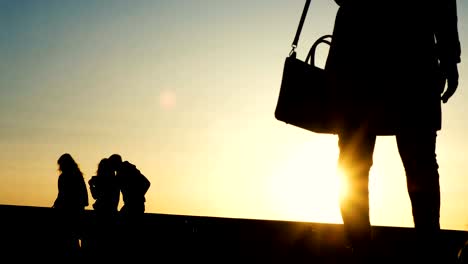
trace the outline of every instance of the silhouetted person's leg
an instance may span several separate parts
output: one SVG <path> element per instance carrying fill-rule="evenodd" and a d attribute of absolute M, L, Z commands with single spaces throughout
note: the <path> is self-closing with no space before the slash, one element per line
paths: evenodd
<path fill-rule="evenodd" d="M 80 234 L 78 227 L 80 223 L 79 213 L 66 211 L 62 210 L 62 211 L 57 212 L 56 219 L 57 220 L 56 227 L 56 239 L 57 237 L 54 260 L 55 261 L 66 263 L 76 263 L 80 260 L 81 254 L 81 250 L 79 242 Z"/>
<path fill-rule="evenodd" d="M 145 233 L 144 208 L 144 204 L 138 203 L 126 203 L 122 208 L 120 212 L 120 222 L 121 234 L 122 242 L 120 246 L 124 248 L 121 252 L 130 257 L 131 259 L 138 260 L 142 259 L 145 256 L 143 250 L 145 246 Z"/>
<path fill-rule="evenodd" d="M 371 236 L 371 228 L 369 216 L 369 193 L 368 188 L 369 172 L 373 162 L 373 153 L 376 140 L 376 136 L 356 131 L 352 133 L 344 133 L 339 135 L 339 146 L 340 150 L 339 159 L 339 166 L 347 182 L 347 189 L 342 193 L 341 202 L 341 213 L 346 234 L 353 247 L 354 255 L 361 256 L 366 259 L 369 255 Z"/>
<path fill-rule="evenodd" d="M 438 242 L 440 227 L 439 219 L 440 207 L 440 191 L 438 167 L 435 150 L 436 150 L 436 131 L 427 131 L 419 132 L 413 131 L 402 133 L 397 136 L 397 143 L 400 155 L 406 172 L 407 180 L 407 186 L 412 206 L 412 210 L 415 228 L 417 233 L 418 243 L 424 252 L 431 253 L 437 253 L 439 244 Z"/>

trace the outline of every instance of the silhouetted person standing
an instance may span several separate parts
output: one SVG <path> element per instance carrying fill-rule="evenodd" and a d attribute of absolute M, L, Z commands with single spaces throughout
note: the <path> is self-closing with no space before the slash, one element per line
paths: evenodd
<path fill-rule="evenodd" d="M 120 254 L 130 255 L 134 257 L 138 257 L 142 254 L 138 253 L 144 249 L 144 240 L 143 236 L 145 235 L 143 217 L 145 210 L 145 195 L 150 186 L 149 180 L 131 163 L 127 161 L 122 161 L 121 155 L 113 154 L 109 158 L 118 180 L 123 199 L 123 205 L 119 212 L 121 221 L 122 233 L 122 242 L 121 244 L 124 248 L 120 252 Z"/>
<path fill-rule="evenodd" d="M 60 174 L 58 180 L 58 194 L 53 206 L 57 213 L 58 219 L 57 226 L 58 230 L 59 241 L 57 241 L 57 246 L 59 250 L 58 254 L 60 258 L 64 258 L 68 260 L 75 260 L 79 255 L 80 246 L 79 244 L 79 240 L 82 233 L 82 225 L 83 215 L 85 208 L 88 204 L 88 195 L 83 175 L 79 167 L 70 154 L 66 153 L 61 155 L 57 162 L 59 167 Z"/>
<path fill-rule="evenodd" d="M 96 224 L 93 226 L 92 231 L 93 236 L 91 248 L 94 252 L 93 256 L 98 257 L 102 260 L 109 260 L 115 252 L 115 237 L 119 199 L 120 199 L 120 187 L 109 159 L 104 158 L 99 162 L 96 174 L 88 182 L 92 196 L 95 200 L 93 206 L 96 217 Z"/>
<path fill-rule="evenodd" d="M 344 172 L 348 185 L 348 195 L 341 201 L 341 212 L 346 232 L 358 259 L 365 262 L 369 255 L 371 239 L 371 227 L 369 217 L 369 195 L 368 188 L 369 172 L 373 162 L 373 153 L 377 135 L 394 135 L 407 177 L 407 187 L 411 201 L 413 218 L 420 245 L 431 260 L 435 261 L 439 230 L 440 192 L 438 166 L 435 153 L 437 132 L 441 129 L 441 100 L 445 103 L 454 93 L 458 85 L 458 72 L 457 65 L 460 61 L 460 43 L 458 38 L 456 0 L 402 0 L 386 1 L 364 0 L 335 0 L 340 5 L 336 17 L 332 43 L 325 68 L 332 80 L 332 88 L 336 90 L 338 107 L 342 110 L 342 127 L 338 134 L 339 142 L 339 166 Z"/>

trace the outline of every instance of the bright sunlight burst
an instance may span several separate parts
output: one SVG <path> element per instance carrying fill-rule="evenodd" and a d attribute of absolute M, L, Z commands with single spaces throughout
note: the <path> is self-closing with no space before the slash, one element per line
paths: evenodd
<path fill-rule="evenodd" d="M 325 140 L 317 140 L 300 145 L 291 149 L 290 154 L 286 160 L 280 164 L 270 182 L 270 196 L 276 210 L 280 210 L 282 215 L 286 218 L 295 221 L 303 221 L 333 223 L 342 223 L 339 207 L 340 190 L 345 187 L 336 165 L 337 165 L 337 148 L 333 148 L 335 144 Z"/>

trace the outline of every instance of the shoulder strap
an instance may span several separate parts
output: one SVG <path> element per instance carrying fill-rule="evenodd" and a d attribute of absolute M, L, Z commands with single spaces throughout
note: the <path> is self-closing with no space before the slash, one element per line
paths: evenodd
<path fill-rule="evenodd" d="M 290 54 L 292 54 L 297 46 L 302 29 L 304 23 L 308 10 L 311 0 L 306 0 L 306 1 L 301 18 L 296 33 L 295 37 L 292 44 L 292 49 Z"/>

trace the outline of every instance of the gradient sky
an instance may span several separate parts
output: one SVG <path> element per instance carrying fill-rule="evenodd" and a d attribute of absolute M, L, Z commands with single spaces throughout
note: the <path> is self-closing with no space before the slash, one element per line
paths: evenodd
<path fill-rule="evenodd" d="M 51 207 L 57 194 L 57 158 L 64 153 L 70 153 L 80 165 L 86 181 L 94 175 L 100 159 L 116 153 L 135 164 L 153 183 L 147 195 L 147 212 L 156 213 L 341 223 L 338 205 L 338 179 L 335 170 L 338 151 L 336 136 L 315 134 L 283 123 L 273 117 L 279 90 L 284 60 L 288 54 L 304 4 L 304 0 L 237 0 L 165 0 L 105 1 L 83 0 L 0 0 L 0 204 Z M 444 229 L 468 230 L 468 157 L 464 156 L 468 148 L 468 121 L 465 117 L 468 94 L 466 90 L 467 70 L 464 64 L 468 59 L 464 43 L 468 43 L 468 3 L 458 0 L 459 29 L 462 46 L 459 89 L 448 104 L 443 105 L 443 128 L 438 137 L 437 153 L 440 167 L 442 199 L 441 224 Z M 371 222 L 375 225 L 411 227 L 413 223 L 403 168 L 398 154 L 394 137 L 378 137 L 371 174 Z M 313 0 L 297 51 L 304 58 L 312 42 L 321 35 L 331 33 L 337 8 L 333 0 Z M 320 48 L 316 64 L 322 65 L 328 49 Z"/>

